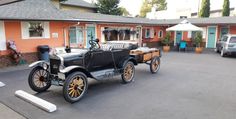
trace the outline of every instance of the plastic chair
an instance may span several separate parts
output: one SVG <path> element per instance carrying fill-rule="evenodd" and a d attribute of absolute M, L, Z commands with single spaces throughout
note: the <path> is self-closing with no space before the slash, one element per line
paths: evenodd
<path fill-rule="evenodd" d="M 179 52 L 181 49 L 185 49 L 183 50 L 186 51 L 187 45 L 188 44 L 184 41 L 183 41 L 181 42 L 180 43 L 179 48 Z"/>

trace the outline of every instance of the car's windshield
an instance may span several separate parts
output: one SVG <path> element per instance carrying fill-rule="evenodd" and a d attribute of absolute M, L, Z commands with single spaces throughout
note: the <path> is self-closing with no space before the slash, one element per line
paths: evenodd
<path fill-rule="evenodd" d="M 228 42 L 232 43 L 236 43 L 236 37 L 231 37 L 230 41 Z"/>

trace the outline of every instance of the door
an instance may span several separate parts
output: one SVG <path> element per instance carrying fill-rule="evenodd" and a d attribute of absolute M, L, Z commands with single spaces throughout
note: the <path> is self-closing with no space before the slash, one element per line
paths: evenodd
<path fill-rule="evenodd" d="M 84 42 L 83 31 L 82 27 L 71 27 L 69 31 L 69 36 L 70 46 L 76 47 L 83 46 Z"/>
<path fill-rule="evenodd" d="M 182 39 L 182 31 L 176 31 L 176 44 L 179 44 Z"/>
<path fill-rule="evenodd" d="M 222 38 L 222 36 L 228 34 L 229 32 L 229 28 L 225 27 L 221 28 L 221 31 L 220 38 Z"/>
<path fill-rule="evenodd" d="M 91 48 L 90 47 L 89 41 L 91 40 L 95 40 L 96 39 L 95 34 L 95 26 L 87 26 L 87 38 L 86 36 L 87 46 L 86 44 L 87 48 Z"/>
<path fill-rule="evenodd" d="M 208 35 L 207 48 L 215 48 L 216 40 L 216 27 L 208 27 Z"/>

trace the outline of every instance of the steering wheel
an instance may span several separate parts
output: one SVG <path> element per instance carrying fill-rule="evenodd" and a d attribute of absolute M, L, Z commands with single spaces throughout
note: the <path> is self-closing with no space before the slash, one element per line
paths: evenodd
<path fill-rule="evenodd" d="M 93 50 L 100 49 L 99 40 L 100 39 L 96 39 L 94 40 L 90 40 L 89 42 L 90 46 L 90 50 Z"/>

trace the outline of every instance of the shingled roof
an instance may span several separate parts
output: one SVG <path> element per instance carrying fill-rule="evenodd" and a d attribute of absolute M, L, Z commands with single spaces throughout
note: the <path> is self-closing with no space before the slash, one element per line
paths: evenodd
<path fill-rule="evenodd" d="M 0 7 L 0 19 L 8 19 L 15 20 L 13 19 L 22 20 L 65 20 L 72 19 L 58 10 L 50 1 L 51 0 L 22 0 L 24 1 L 15 2 L 10 4 L 2 5 Z"/>
<path fill-rule="evenodd" d="M 61 2 L 61 4 L 66 5 L 74 6 L 78 6 L 88 8 L 98 8 L 94 5 L 96 4 L 92 4 L 87 2 L 83 0 L 66 0 L 68 1 Z"/>
<path fill-rule="evenodd" d="M 119 16 L 110 15 L 106 15 L 98 13 L 84 13 L 76 11 L 63 11 L 56 8 L 50 1 L 51 0 L 22 0 L 24 1 L 15 2 L 10 4 L 2 5 L 0 7 L 0 20 L 35 20 L 56 21 L 67 21 L 86 22 L 107 23 L 114 23 L 131 24 L 135 24 L 156 25 L 162 25 L 160 26 L 169 25 L 174 25 L 179 23 L 184 19 L 161 20 L 157 20 L 142 18 L 138 18 Z M 218 24 L 236 24 L 236 17 L 219 17 L 217 18 L 193 18 L 187 19 L 187 20 L 196 25 L 200 25 L 207 24 L 211 25 Z"/>

